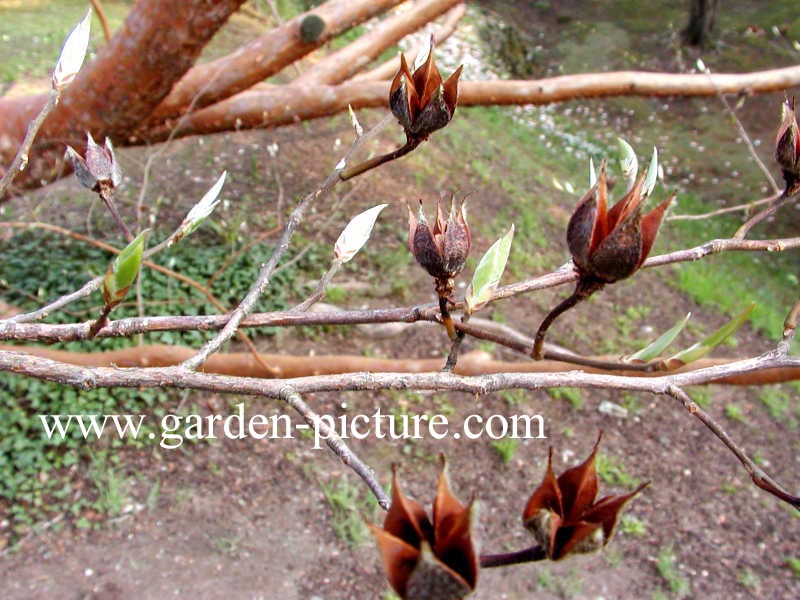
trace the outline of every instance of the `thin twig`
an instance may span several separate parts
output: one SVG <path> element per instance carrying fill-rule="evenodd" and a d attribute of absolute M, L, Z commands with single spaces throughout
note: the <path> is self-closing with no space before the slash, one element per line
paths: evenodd
<path fill-rule="evenodd" d="M 442 369 L 443 372 L 452 372 L 456 366 L 460 350 L 466 335 L 466 330 L 462 327 L 467 324 L 471 315 L 466 311 L 461 318 L 461 322 L 462 328 L 460 328 L 456 331 L 455 338 L 452 340 L 451 347 L 444 365 Z"/>
<path fill-rule="evenodd" d="M 329 268 L 324 274 L 318 283 L 316 290 L 306 299 L 292 309 L 292 312 L 305 312 L 325 296 L 326 290 L 332 279 L 339 270 L 343 263 L 338 259 L 334 259 Z"/>
<path fill-rule="evenodd" d="M 29 153 L 35 138 L 44 121 L 58 104 L 61 94 L 60 90 L 54 87 L 50 91 L 44 105 L 39 113 L 28 125 L 25 136 L 12 162 L 0 180 L 0 198 L 5 196 L 7 189 L 19 173 L 27 166 L 29 158 Z"/>
<path fill-rule="evenodd" d="M 99 20 L 104 34 L 105 40 L 107 43 L 111 38 L 111 34 L 107 19 L 104 11 L 101 5 L 100 0 L 89 0 L 92 6 L 95 13 Z"/>
<path fill-rule="evenodd" d="M 775 201 L 781 195 L 780 191 L 774 194 L 746 204 L 742 204 L 723 208 L 705 213 L 695 214 L 686 214 L 668 215 L 666 218 L 667 221 L 687 221 L 704 220 L 725 214 L 744 211 L 749 212 L 755 207 Z"/>
<path fill-rule="evenodd" d="M 421 140 L 415 139 L 410 139 L 401 147 L 386 154 L 374 157 L 354 166 L 342 171 L 340 175 L 341 180 L 347 180 L 362 174 L 381 165 L 404 156 L 420 146 Z"/>
<path fill-rule="evenodd" d="M 481 568 L 491 568 L 514 565 L 545 560 L 547 555 L 543 547 L 539 545 L 537 545 L 518 551 L 506 553 L 486 555 L 479 556 L 479 563 Z"/>
<path fill-rule="evenodd" d="M 800 186 L 797 186 L 793 189 L 787 188 L 769 207 L 758 213 L 746 221 L 734 234 L 733 239 L 739 240 L 743 240 L 751 229 L 756 225 L 772 215 L 783 206 L 794 199 L 800 192 Z"/>
<path fill-rule="evenodd" d="M 355 472 L 364 482 L 373 494 L 384 511 L 389 509 L 391 501 L 383 488 L 375 478 L 373 470 L 356 455 L 352 451 L 337 433 L 311 409 L 296 390 L 289 386 L 284 386 L 279 393 L 279 397 L 297 411 L 314 430 L 316 434 L 323 438 L 331 450 L 341 459 L 343 463 Z"/>
<path fill-rule="evenodd" d="M 105 182 L 100 182 L 100 186 L 99 195 L 102 200 L 111 213 L 117 225 L 122 231 L 127 242 L 131 242 L 134 238 L 133 234 L 125 224 L 114 202 L 113 193 L 113 186 L 105 184 Z"/>
<path fill-rule="evenodd" d="M 389 115 L 376 125 L 372 130 L 357 138 L 345 156 L 338 164 L 318 189 L 310 193 L 294 208 L 287 221 L 272 256 L 261 268 L 249 291 L 231 314 L 229 320 L 221 331 L 201 348 L 196 355 L 183 363 L 183 368 L 196 369 L 213 353 L 219 350 L 221 346 L 233 336 L 242 320 L 251 312 L 270 280 L 279 262 L 287 250 L 294 232 L 302 221 L 306 210 L 316 201 L 328 194 L 341 180 L 340 175 L 345 168 L 347 160 L 360 145 L 373 136 L 391 120 Z"/>
<path fill-rule="evenodd" d="M 781 190 L 771 173 L 759 156 L 749 135 L 732 107 L 723 93 L 714 86 L 718 97 L 737 128 L 740 136 L 746 145 L 749 153 L 763 173 L 775 194 L 779 194 Z M 703 72 L 708 76 L 710 82 L 714 85 L 714 81 L 711 75 L 711 71 L 706 67 Z"/>
<path fill-rule="evenodd" d="M 665 393 L 680 401 L 689 413 L 699 419 L 736 457 L 748 472 L 754 484 L 772 495 L 800 510 L 800 496 L 792 495 L 766 473 L 751 459 L 746 454 L 730 437 L 714 419 L 694 402 L 684 390 L 674 384 L 666 387 Z"/>
<path fill-rule="evenodd" d="M 800 299 L 794 305 L 787 315 L 784 322 L 784 328 L 782 338 L 778 345 L 777 351 L 784 356 L 788 356 L 796 333 L 797 321 L 800 314 Z"/>

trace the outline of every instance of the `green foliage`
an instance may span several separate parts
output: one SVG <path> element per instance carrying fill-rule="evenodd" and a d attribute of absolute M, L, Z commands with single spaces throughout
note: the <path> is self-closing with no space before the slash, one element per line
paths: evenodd
<path fill-rule="evenodd" d="M 785 561 L 788 566 L 792 571 L 796 579 L 800 580 L 800 557 L 786 557 Z"/>
<path fill-rule="evenodd" d="M 797 394 L 792 394 L 786 391 L 779 386 L 765 386 L 760 392 L 758 397 L 767 409 L 772 418 L 793 428 L 797 427 L 798 423 L 797 419 L 800 414 L 800 403 L 797 399 Z"/>
<path fill-rule="evenodd" d="M 512 224 L 507 233 L 499 239 L 488 249 L 479 262 L 473 275 L 472 282 L 465 297 L 465 302 L 467 306 L 467 312 L 471 313 L 478 309 L 486 303 L 498 285 L 505 269 L 509 255 L 514 234 L 514 225 Z"/>
<path fill-rule="evenodd" d="M 681 574 L 677 565 L 677 557 L 671 547 L 663 547 L 659 552 L 657 559 L 656 566 L 659 575 L 665 580 L 674 596 L 678 598 L 684 598 L 691 595 L 691 582 Z"/>
<path fill-rule="evenodd" d="M 508 464 L 519 446 L 519 439 L 510 437 L 507 437 L 502 439 L 491 442 L 491 445 L 500 458 L 503 464 Z"/>
<path fill-rule="evenodd" d="M 639 485 L 640 481 L 628 473 L 620 460 L 603 454 L 598 454 L 596 458 L 596 471 L 601 480 L 611 485 L 628 488 L 632 488 Z"/>
<path fill-rule="evenodd" d="M 743 586 L 749 590 L 754 592 L 757 591 L 760 586 L 760 578 L 751 568 L 745 568 L 737 574 L 737 581 Z"/>
<path fill-rule="evenodd" d="M 745 423 L 745 415 L 740 405 L 731 403 L 731 404 L 726 405 L 725 410 L 726 415 L 730 420 L 737 421 L 741 423 Z"/>
<path fill-rule="evenodd" d="M 147 231 L 143 231 L 133 240 L 112 260 L 103 282 L 103 292 L 107 305 L 116 305 L 124 299 L 128 290 L 138 275 L 141 265 Z"/>
<path fill-rule="evenodd" d="M 647 526 L 645 522 L 630 514 L 623 514 L 621 518 L 620 527 L 620 531 L 626 534 L 632 535 L 636 537 L 644 537 L 647 533 Z"/>
<path fill-rule="evenodd" d="M 553 388 L 548 390 L 548 394 L 554 399 L 557 400 L 564 399 L 568 401 L 574 409 L 579 410 L 583 405 L 583 396 L 580 388 L 566 387 L 559 388 Z"/>
<path fill-rule="evenodd" d="M 345 479 L 339 479 L 337 483 L 320 483 L 321 489 L 332 512 L 332 526 L 339 537 L 352 547 L 357 547 L 366 539 L 367 531 L 363 518 L 363 514 L 373 512 L 375 505 L 362 491 L 361 487 L 350 483 Z"/>
<path fill-rule="evenodd" d="M 158 443 L 147 438 L 147 419 L 138 440 L 104 435 L 101 441 L 85 441 L 77 428 L 70 428 L 67 438 L 46 439 L 38 414 L 147 414 L 160 419 L 172 397 L 160 389 L 100 389 L 84 391 L 31 378 L 4 374 L 0 379 L 0 504 L 6 504 L 14 529 L 20 534 L 55 512 L 69 510 L 77 524 L 92 525 L 80 515 L 87 508 L 109 515 L 118 512 L 126 493 L 124 481 L 103 453 L 107 450 L 133 446 Z M 0 298 L 27 311 L 79 287 L 88 280 L 104 273 L 109 262 L 109 254 L 88 245 L 32 230 L 0 242 Z M 145 311 L 169 315 L 202 315 L 216 312 L 196 290 L 145 267 L 141 273 Z M 233 251 L 229 246 L 211 244 L 200 232 L 161 254 L 160 262 L 203 283 Z M 246 292 L 259 265 L 272 252 L 270 247 L 257 247 L 242 256 L 215 281 L 212 292 L 226 304 L 234 305 Z M 295 280 L 300 269 L 307 268 L 310 252 L 302 262 L 277 274 L 259 302 L 257 310 L 276 310 L 288 307 L 286 296 L 295 292 Z M 49 317 L 48 322 L 69 322 L 97 317 L 103 302 L 99 292 Z M 149 343 L 200 345 L 208 334 L 197 332 L 166 332 L 146 335 Z M 112 338 L 62 344 L 65 349 L 80 351 L 121 348 L 134 344 L 135 340 Z M 87 474 L 95 490 L 76 499 L 72 487 L 81 473 Z M 115 318 L 137 315 L 135 304 L 125 301 L 114 311 Z M 74 465 L 88 465 L 88 469 L 70 470 Z M 270 329 L 261 328 L 261 335 L 273 333 Z"/>

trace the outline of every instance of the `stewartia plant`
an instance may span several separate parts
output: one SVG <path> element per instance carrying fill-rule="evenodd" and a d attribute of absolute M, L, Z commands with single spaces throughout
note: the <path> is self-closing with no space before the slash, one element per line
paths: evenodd
<path fill-rule="evenodd" d="M 433 226 L 429 225 L 423 210 L 423 202 L 420 198 L 417 215 L 409 205 L 409 247 L 417 262 L 433 277 L 443 319 L 451 339 L 455 339 L 456 334 L 447 305 L 454 290 L 454 279 L 464 267 L 471 245 L 471 233 L 466 218 L 466 208 L 463 200 L 457 205 L 454 195 L 451 195 L 451 207 L 449 215 L 446 221 L 441 207 L 441 202 L 437 202 L 436 217 Z"/>
<path fill-rule="evenodd" d="M 544 339 L 547 330 L 557 316 L 608 284 L 630 277 L 641 267 L 651 250 L 662 220 L 675 195 L 669 197 L 646 214 L 642 215 L 643 203 L 653 184 L 658 163 L 654 160 L 651 164 L 647 175 L 639 178 L 634 185 L 612 208 L 608 209 L 608 189 L 605 162 L 601 167 L 599 177 L 580 201 L 569 221 L 566 234 L 567 243 L 579 279 L 574 293 L 550 312 L 542 322 L 536 335 L 532 355 L 535 359 L 541 359 Z"/>
<path fill-rule="evenodd" d="M 787 195 L 800 181 L 800 130 L 795 111 L 795 98 L 787 99 L 782 106 L 782 120 L 777 135 L 776 141 L 775 158 L 782 171 L 785 182 Z"/>
<path fill-rule="evenodd" d="M 458 67 L 444 82 L 434 60 L 434 41 L 431 37 L 427 58 L 421 65 L 412 72 L 406 61 L 405 56 L 401 53 L 400 59 L 401 65 L 390 86 L 389 105 L 392 113 L 403 128 L 406 136 L 406 143 L 401 147 L 389 153 L 375 157 L 362 163 L 341 171 L 339 175 L 340 179 L 347 180 L 389 161 L 402 157 L 415 149 L 435 131 L 444 127 L 452 120 L 458 101 L 458 81 L 464 65 Z"/>
<path fill-rule="evenodd" d="M 383 528 L 371 527 L 383 559 L 389 582 L 402 600 L 458 600 L 470 594 L 477 585 L 479 562 L 471 532 L 474 509 L 474 503 L 465 506 L 451 493 L 447 479 L 445 461 L 442 457 L 442 467 L 438 480 L 431 519 L 420 504 L 404 495 L 399 489 L 396 468 L 393 473 L 391 505 L 384 521 Z"/>
<path fill-rule="evenodd" d="M 392 81 L 389 101 L 391 110 L 403 127 L 409 142 L 414 141 L 419 142 L 428 138 L 433 132 L 446 126 L 454 115 L 458 98 L 458 81 L 464 65 L 460 66 L 444 82 L 434 61 L 433 52 L 433 41 L 431 41 L 430 51 L 426 61 L 412 73 L 402 52 L 400 69 Z"/>
<path fill-rule="evenodd" d="M 528 501 L 522 516 L 525 527 L 530 531 L 549 559 L 559 560 L 573 554 L 579 554 L 597 551 L 608 543 L 613 533 L 620 511 L 625 504 L 650 483 L 643 483 L 631 493 L 619 496 L 607 496 L 595 502 L 599 487 L 595 463 L 601 435 L 588 458 L 578 466 L 568 469 L 556 478 L 552 466 L 552 447 L 549 452 L 547 469 L 543 481 L 536 489 Z"/>
<path fill-rule="evenodd" d="M 441 202 L 437 201 L 436 216 L 433 226 L 429 224 L 423 210 L 423 202 L 420 198 L 417 213 L 408 205 L 409 219 L 409 247 L 416 260 L 435 280 L 437 293 L 446 297 L 453 293 L 453 279 L 463 270 L 471 245 L 471 233 L 466 218 L 466 208 L 464 203 L 457 204 L 453 194 L 448 219 L 444 218 Z"/>
<path fill-rule="evenodd" d="M 85 187 L 96 192 L 103 193 L 104 189 L 117 187 L 121 181 L 121 170 L 116 160 L 113 148 L 110 139 L 106 138 L 104 146 L 97 144 L 91 134 L 87 132 L 87 143 L 85 156 L 81 156 L 73 147 L 67 146 L 66 154 L 72 165 L 77 179 Z"/>

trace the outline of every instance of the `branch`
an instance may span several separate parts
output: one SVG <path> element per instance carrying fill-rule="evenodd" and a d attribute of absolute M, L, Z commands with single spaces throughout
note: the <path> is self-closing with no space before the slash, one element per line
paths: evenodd
<path fill-rule="evenodd" d="M 684 214 L 668 215 L 665 221 L 685 221 L 704 220 L 724 214 L 735 212 L 749 212 L 755 207 L 775 201 L 782 193 L 779 192 L 772 195 L 749 203 L 726 207 L 705 213 L 693 214 Z"/>
<path fill-rule="evenodd" d="M 0 180 L 0 197 L 4 196 L 8 188 L 19 173 L 25 169 L 29 161 L 30 151 L 36 136 L 43 123 L 56 106 L 61 96 L 61 91 L 56 88 L 52 88 L 47 97 L 47 99 L 39 114 L 34 117 L 29 124 L 26 131 L 25 136 L 14 157 L 11 164 L 5 172 Z"/>
<path fill-rule="evenodd" d="M 197 108 L 211 105 L 249 88 L 271 76 L 354 26 L 399 4 L 405 0 L 329 0 L 308 13 L 301 14 L 277 27 L 228 56 L 191 68 L 151 115 L 150 122 L 155 123 L 176 117 L 196 98 Z M 303 43 L 299 34 L 300 23 L 311 13 L 325 21 L 325 29 L 317 40 L 312 43 Z M 213 85 L 200 92 L 206 85 L 210 73 L 222 72 Z"/>
<path fill-rule="evenodd" d="M 444 22 L 441 25 L 433 34 L 434 43 L 438 46 L 452 35 L 455 31 L 460 21 L 466 13 L 466 5 L 462 2 L 446 13 Z M 369 71 L 357 74 L 351 78 L 351 81 L 380 81 L 392 78 L 400 70 L 400 60 L 398 54 L 377 67 Z M 408 64 L 413 64 L 421 48 L 417 47 L 407 54 Z"/>
<path fill-rule="evenodd" d="M 736 457 L 748 472 L 755 485 L 797 509 L 800 509 L 800 496 L 792 495 L 776 482 L 757 465 L 746 454 L 730 437 L 714 419 L 694 402 L 688 394 L 674 384 L 667 387 L 665 393 L 680 401 L 689 413 L 699 419 L 708 429 L 714 433 Z"/>
<path fill-rule="evenodd" d="M 722 93 L 761 93 L 783 90 L 800 84 L 800 66 L 742 74 L 678 74 L 629 71 L 568 75 L 531 81 L 464 81 L 459 84 L 459 106 L 494 105 L 539 105 L 585 98 L 624 96 L 710 96 Z M 190 115 L 178 135 L 205 134 L 231 130 L 283 125 L 298 121 L 328 116 L 347 110 L 348 105 L 358 108 L 388 106 L 389 82 L 353 81 L 337 85 L 279 86 L 244 92 Z M 148 133 L 155 139 L 164 139 L 171 127 L 154 127 Z"/>
<path fill-rule="evenodd" d="M 346 80 L 369 64 L 385 50 L 398 42 L 406 36 L 424 26 L 464 0 L 423 0 L 416 3 L 413 8 L 397 14 L 387 19 L 355 41 L 338 51 L 325 57 L 292 81 L 292 85 L 336 84 Z"/>
<path fill-rule="evenodd" d="M 466 377 L 444 372 L 403 374 L 393 373 L 362 373 L 307 377 L 298 379 L 268 380 L 197 373 L 181 367 L 131 369 L 100 367 L 80 367 L 38 357 L 22 352 L 0 350 L 0 370 L 74 386 L 84 390 L 105 387 L 171 387 L 277 398 L 289 402 L 316 424 L 320 421 L 296 394 L 329 391 L 408 389 L 441 391 L 446 390 L 484 394 L 510 388 L 537 389 L 564 386 L 642 391 L 671 396 L 680 400 L 691 414 L 695 415 L 724 442 L 750 473 L 755 484 L 796 508 L 800 508 L 800 498 L 787 492 L 751 461 L 721 429 L 680 388 L 684 386 L 715 382 L 727 376 L 751 373 L 765 368 L 800 367 L 800 359 L 782 356 L 778 353 L 770 353 L 763 356 L 687 373 L 643 379 L 573 372 L 558 374 L 501 374 Z M 387 499 L 381 493 L 373 489 L 380 502 Z M 342 446 L 331 445 L 337 453 L 344 452 Z M 367 475 L 372 475 L 367 467 L 361 464 Z"/>
<path fill-rule="evenodd" d="M 374 471 L 352 452 L 339 435 L 309 407 L 298 393 L 290 387 L 282 388 L 279 395 L 281 399 L 297 411 L 304 419 L 320 436 L 324 436 L 327 445 L 342 461 L 345 465 L 352 469 L 365 483 L 372 492 L 382 508 L 388 510 L 392 502 L 382 487 L 375 478 Z"/>
<path fill-rule="evenodd" d="M 212 354 L 220 349 L 222 345 L 234 335 L 243 319 L 251 312 L 270 280 L 281 259 L 287 250 L 294 232 L 302 221 L 306 210 L 316 201 L 328 194 L 340 180 L 340 174 L 344 169 L 351 154 L 387 124 L 389 120 L 385 119 L 369 131 L 356 139 L 346 154 L 318 189 L 310 193 L 294 208 L 287 221 L 273 253 L 269 260 L 263 265 L 248 292 L 233 312 L 221 331 L 198 351 L 196 355 L 181 364 L 185 369 L 197 369 Z"/>

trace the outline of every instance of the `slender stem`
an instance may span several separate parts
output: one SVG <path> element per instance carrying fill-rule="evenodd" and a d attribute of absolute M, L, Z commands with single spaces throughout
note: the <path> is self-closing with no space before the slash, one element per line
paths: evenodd
<path fill-rule="evenodd" d="M 732 452 L 747 471 L 755 485 L 781 500 L 791 505 L 796 509 L 800 509 L 800 496 L 793 495 L 787 491 L 758 466 L 730 437 L 714 419 L 694 402 L 686 392 L 676 385 L 671 384 L 666 387 L 665 393 L 680 401 L 689 413 L 697 418 Z"/>
<path fill-rule="evenodd" d="M 800 314 L 800 300 L 798 300 L 787 315 L 784 322 L 784 329 L 782 339 L 778 345 L 777 351 L 782 356 L 788 356 L 796 331 L 798 317 Z"/>
<path fill-rule="evenodd" d="M 455 326 L 452 318 L 450 314 L 448 305 L 449 299 L 445 296 L 439 295 L 439 305 L 442 321 L 445 326 L 447 332 L 450 339 L 454 341 L 457 336 Z"/>
<path fill-rule="evenodd" d="M 93 322 L 89 329 L 88 336 L 89 340 L 90 339 L 94 338 L 97 334 L 108 322 L 108 317 L 113 307 L 108 304 L 104 304 L 102 311 L 100 315 L 97 320 Z"/>
<path fill-rule="evenodd" d="M 416 139 L 409 139 L 405 145 L 393 151 L 383 155 L 378 156 L 346 169 L 341 172 L 339 176 L 342 181 L 347 180 L 386 163 L 401 157 L 409 153 L 419 146 L 422 140 Z"/>
<path fill-rule="evenodd" d="M 556 306 L 545 318 L 540 325 L 535 336 L 534 343 L 531 355 L 535 360 L 541 360 L 543 357 L 543 349 L 545 336 L 547 331 L 557 317 L 602 288 L 604 284 L 592 278 L 587 278 L 581 277 L 572 294 Z"/>
<path fill-rule="evenodd" d="M 334 260 L 331 265 L 321 278 L 314 293 L 302 302 L 292 309 L 292 312 L 304 312 L 324 297 L 327 288 L 333 278 L 343 264 L 341 260 L 335 259 Z"/>
<path fill-rule="evenodd" d="M 743 240 L 749 231 L 756 225 L 773 214 L 785 204 L 793 199 L 800 190 L 800 186 L 795 186 L 794 189 L 787 188 L 769 207 L 753 216 L 744 223 L 736 232 L 733 237 L 734 240 Z"/>
<path fill-rule="evenodd" d="M 284 386 L 279 393 L 280 398 L 298 412 L 313 429 L 315 434 L 323 438 L 331 450 L 341 459 L 343 463 L 354 471 L 364 482 L 373 494 L 382 508 L 388 511 L 391 501 L 383 488 L 375 478 L 373 470 L 356 455 L 352 451 L 330 425 L 311 409 L 296 390 L 288 386 Z"/>
<path fill-rule="evenodd" d="M 29 158 L 29 153 L 35 138 L 44 121 L 56 106 L 60 98 L 61 92 L 57 88 L 52 88 L 45 103 L 40 112 L 29 124 L 24 138 L 12 162 L 0 180 L 0 199 L 4 196 L 8 188 L 16 177 L 27 165 Z"/>
<path fill-rule="evenodd" d="M 703 220 L 724 214 L 735 212 L 740 212 L 744 211 L 748 212 L 752 211 L 755 207 L 772 202 L 780 196 L 781 192 L 776 193 L 766 197 L 749 203 L 732 206 L 727 207 L 704 213 L 694 214 L 686 214 L 668 215 L 665 221 L 678 221 L 682 220 L 686 221 Z"/>
<path fill-rule="evenodd" d="M 452 372 L 456 365 L 460 349 L 467 332 L 462 328 L 457 328 L 455 339 L 453 339 L 449 353 L 445 363 L 442 369 L 443 372 Z M 461 319 L 460 325 L 466 325 L 471 315 L 469 312 L 465 312 Z"/>
<path fill-rule="evenodd" d="M 534 562 L 541 561 L 547 558 L 546 552 L 542 546 L 537 545 L 522 550 L 508 553 L 481 555 L 479 558 L 480 568 L 491 568 L 521 564 L 529 562 Z"/>
<path fill-rule="evenodd" d="M 267 263 L 263 264 L 256 278 L 246 295 L 232 313 L 226 325 L 193 356 L 182 363 L 183 368 L 194 370 L 204 363 L 209 356 L 220 349 L 235 333 L 243 319 L 252 311 L 264 290 L 268 286 L 278 264 L 288 249 L 294 233 L 302 221 L 306 210 L 316 201 L 328 194 L 341 180 L 340 176 L 349 157 L 358 147 L 384 127 L 390 121 L 387 116 L 367 133 L 357 138 L 344 157 L 325 180 L 320 187 L 310 193 L 297 204 L 288 218 L 274 251 Z"/>
<path fill-rule="evenodd" d="M 100 0 L 89 0 L 97 17 L 100 22 L 104 35 L 106 42 L 110 41 L 111 37 L 111 33 L 105 13 L 100 3 Z"/>
<path fill-rule="evenodd" d="M 117 209 L 113 197 L 113 186 L 103 182 L 100 183 L 99 195 L 111 213 L 115 221 L 122 231 L 125 237 L 128 242 L 132 241 L 134 237 L 122 219 L 120 214 Z"/>

